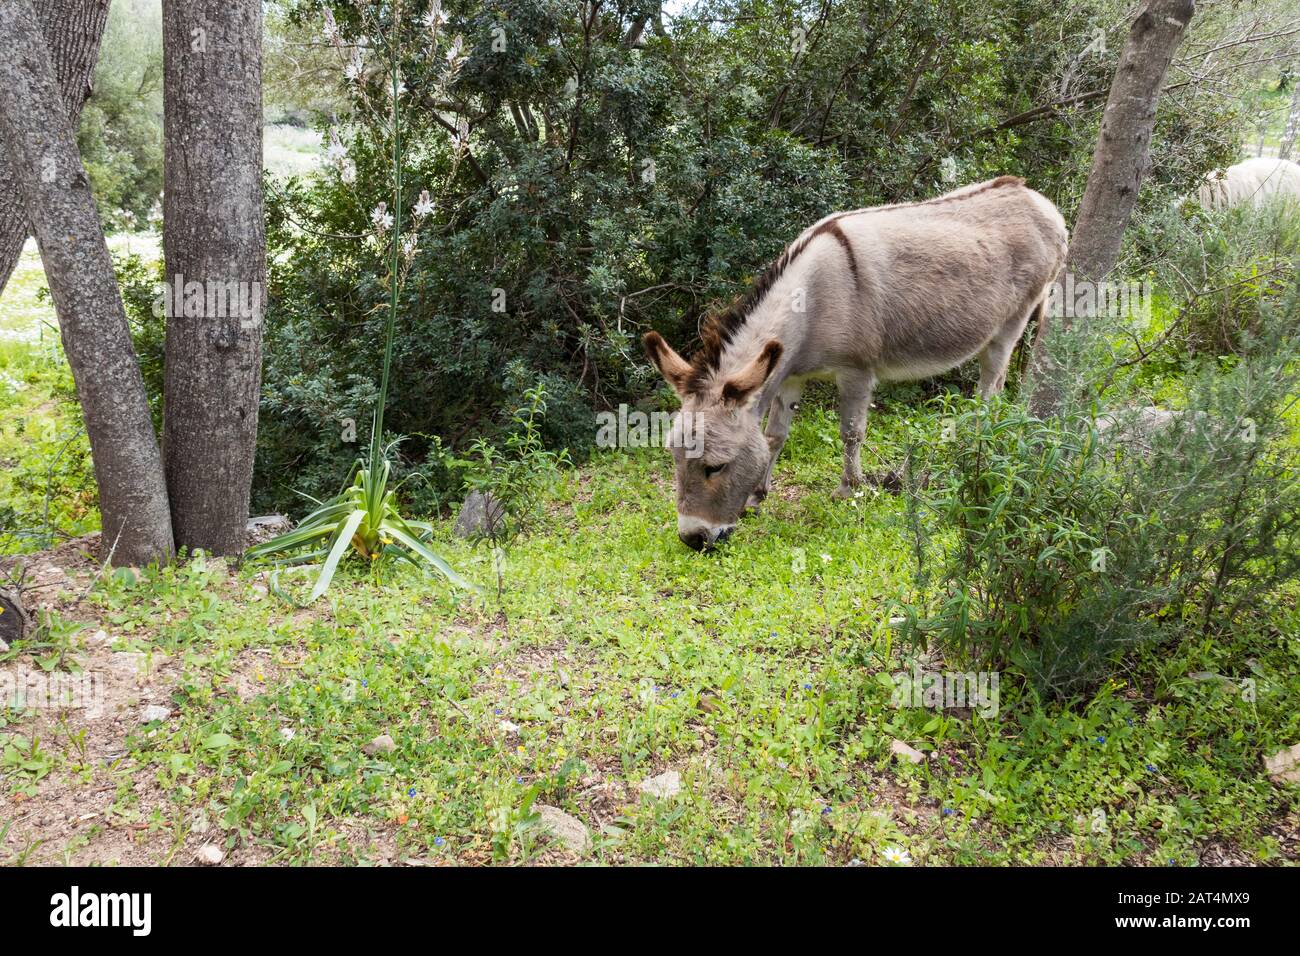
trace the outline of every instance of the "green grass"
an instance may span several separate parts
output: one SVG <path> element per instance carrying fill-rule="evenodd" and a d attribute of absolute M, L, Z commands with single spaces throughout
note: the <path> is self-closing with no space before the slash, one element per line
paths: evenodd
<path fill-rule="evenodd" d="M 1070 706 L 1038 704 L 1004 674 L 998 716 L 894 708 L 880 676 L 911 665 L 888 625 L 888 604 L 911 586 L 901 499 L 883 495 L 832 503 L 839 447 L 832 413 L 807 406 L 793 430 L 773 497 L 717 554 L 698 555 L 676 541 L 666 452 L 609 453 L 567 476 L 549 500 L 545 519 L 509 552 L 504 599 L 474 598 L 395 564 L 372 576 L 347 565 L 324 600 L 304 612 L 274 599 L 248 570 L 231 576 L 217 562 L 111 577 L 74 614 L 86 627 L 66 630 L 72 661 L 81 636 L 103 626 L 121 648 L 166 655 L 181 663 L 171 697 L 177 716 L 130 734 L 119 772 L 157 788 L 162 807 L 148 808 L 124 791 L 121 808 L 183 844 L 192 819 L 210 820 L 233 862 L 366 862 L 372 840 L 387 841 L 386 859 L 457 863 L 574 859 L 542 838 L 533 807 L 545 802 L 584 820 L 595 838 L 588 860 L 610 863 L 880 864 L 886 847 L 905 848 L 917 864 L 1193 864 L 1211 847 L 1243 860 L 1274 861 L 1296 796 L 1267 782 L 1260 757 L 1300 739 L 1296 610 L 1260 609 L 1232 643 L 1153 650 L 1093 698 Z M 922 411 L 874 419 L 871 444 L 884 461 L 897 460 L 906 433 L 922 437 L 938 426 Z M 12 758 L 59 780 L 75 775 L 76 749 L 55 730 Z M 446 524 L 435 526 L 439 550 L 469 578 L 491 584 L 491 555 L 450 538 Z M 639 792 L 636 784 L 669 768 L 681 772 L 682 794 L 661 800 Z M 1189 678 L 1197 672 L 1256 675 L 1259 699 L 1249 704 L 1224 681 Z M 898 764 L 888 754 L 894 738 L 934 755 L 923 765 Z M 397 742 L 393 753 L 367 754 L 365 744 L 383 733 Z M 0 787 L 32 788 L 31 773 L 10 770 Z"/>

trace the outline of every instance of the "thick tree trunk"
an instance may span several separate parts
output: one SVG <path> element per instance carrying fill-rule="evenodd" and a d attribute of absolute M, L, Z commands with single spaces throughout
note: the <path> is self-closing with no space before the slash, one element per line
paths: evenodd
<path fill-rule="evenodd" d="M 2 0 L 0 10 L 0 128 L 7 157 L 25 199 L 27 217 L 35 233 L 59 321 L 62 341 L 75 381 L 90 442 L 99 494 L 103 534 L 102 555 L 117 564 L 142 564 L 171 556 L 172 537 L 161 458 L 123 305 L 91 192 L 48 50 L 30 0 Z"/>
<path fill-rule="evenodd" d="M 262 318 L 266 267 L 262 177 L 262 0 L 164 0 L 164 255 L 169 291 L 167 314 L 163 451 L 177 544 L 217 554 L 236 555 L 245 549 L 260 389 Z"/>
<path fill-rule="evenodd" d="M 1159 96 L 1172 58 L 1194 13 L 1196 0 L 1148 0 L 1133 22 L 1114 77 L 1103 117 L 1089 176 L 1073 229 L 1068 259 L 1058 282 L 1071 272 L 1076 282 L 1105 280 L 1119 257 L 1123 237 L 1150 162 L 1150 144 Z M 1034 366 L 1035 387 L 1030 405 L 1040 417 L 1053 413 L 1060 406 L 1061 390 L 1041 329 L 1035 343 Z M 1069 328 L 1068 317 L 1061 317 L 1063 328 Z"/>
<path fill-rule="evenodd" d="M 36 13 L 53 65 L 67 113 L 74 126 L 91 91 L 91 82 L 108 14 L 109 0 L 43 0 Z M 16 265 L 30 231 L 24 202 L 15 176 L 4 153 L 0 150 L 0 293 L 4 288 Z"/>

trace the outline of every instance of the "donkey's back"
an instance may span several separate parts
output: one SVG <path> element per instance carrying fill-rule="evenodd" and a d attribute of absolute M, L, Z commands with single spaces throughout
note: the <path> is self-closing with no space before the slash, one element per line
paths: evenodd
<path fill-rule="evenodd" d="M 859 210 L 828 217 L 808 232 L 825 235 L 835 229 L 841 250 L 823 246 L 823 257 L 843 256 L 849 269 L 829 271 L 838 307 L 818 311 L 813 317 L 818 327 L 808 329 L 806 362 L 826 367 L 847 366 L 871 370 L 878 380 L 920 378 L 946 371 L 993 346 L 992 363 L 997 374 L 1065 260 L 1068 237 L 1064 221 L 1054 204 L 1013 177 L 1001 177 L 925 202 Z"/>

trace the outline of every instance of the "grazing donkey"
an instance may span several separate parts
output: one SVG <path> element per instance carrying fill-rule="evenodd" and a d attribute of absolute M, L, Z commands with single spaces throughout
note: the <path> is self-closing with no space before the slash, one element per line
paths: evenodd
<path fill-rule="evenodd" d="M 649 358 L 681 397 L 683 413 L 677 417 L 670 443 L 674 457 L 679 538 L 696 551 L 711 547 L 729 534 L 747 507 L 755 507 L 770 491 L 774 465 L 785 442 L 804 382 L 817 377 L 837 381 L 845 466 L 835 497 L 848 497 L 863 480 L 859 451 L 876 382 L 917 379 L 944 372 L 978 354 L 980 361 L 980 395 L 986 397 L 1002 389 L 1010 356 L 1031 315 L 1040 309 L 1066 257 L 1068 231 L 1056 206 L 1017 178 L 1005 176 L 927 201 L 840 212 L 826 217 L 798 236 L 735 304 L 704 324 L 700 348 L 688 363 L 654 331 L 643 336 Z M 688 456 L 687 446 L 703 450 Z"/>

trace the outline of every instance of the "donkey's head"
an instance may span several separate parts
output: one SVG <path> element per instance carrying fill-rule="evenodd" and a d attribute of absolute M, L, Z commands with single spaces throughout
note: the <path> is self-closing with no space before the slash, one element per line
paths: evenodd
<path fill-rule="evenodd" d="M 682 399 L 682 411 L 675 417 L 669 443 L 675 462 L 675 487 L 679 538 L 695 550 L 709 549 L 730 534 L 765 475 L 771 453 L 761 428 L 759 398 L 781 357 L 782 345 L 770 340 L 753 360 L 730 376 L 704 376 L 669 346 L 659 334 L 650 331 L 643 339 L 649 358 Z"/>

